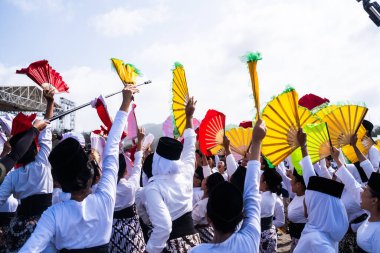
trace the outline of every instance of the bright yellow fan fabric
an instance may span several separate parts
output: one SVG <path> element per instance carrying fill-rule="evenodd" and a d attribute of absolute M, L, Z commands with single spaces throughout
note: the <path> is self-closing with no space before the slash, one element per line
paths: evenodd
<path fill-rule="evenodd" d="M 226 137 L 228 137 L 230 141 L 230 145 L 231 151 L 233 154 L 236 160 L 240 160 L 241 159 L 245 156 L 249 149 L 252 137 L 253 128 L 248 128 L 236 127 L 238 128 L 233 128 L 229 130 L 225 133 Z"/>
<path fill-rule="evenodd" d="M 136 78 L 139 74 L 137 73 L 135 68 L 129 64 L 124 64 L 124 62 L 122 60 L 114 58 L 111 58 L 111 60 L 115 69 L 118 74 L 124 85 L 136 84 Z"/>
<path fill-rule="evenodd" d="M 312 115 L 310 111 L 305 108 L 298 106 L 298 95 L 295 90 L 290 90 L 278 96 L 267 104 L 263 111 L 262 117 L 266 124 L 267 129 L 267 133 L 262 145 L 262 152 L 269 161 L 275 166 L 277 165 L 293 152 L 299 145 L 297 139 L 297 133 L 298 129 L 306 124 L 312 124 L 320 121 Z"/>
<path fill-rule="evenodd" d="M 189 95 L 187 85 L 185 73 L 183 66 L 176 66 L 173 71 L 172 90 L 172 108 L 175 125 L 176 129 L 175 134 L 176 137 L 182 136 L 185 129 L 186 123 L 186 117 L 185 108 L 187 103 L 189 99 Z"/>
<path fill-rule="evenodd" d="M 374 143 L 372 139 L 366 135 L 366 130 L 363 125 L 361 125 L 358 130 L 357 135 L 358 139 L 356 144 L 359 150 L 365 155 L 368 153 L 369 149 Z M 343 147 L 342 146 L 342 151 L 348 160 L 352 163 L 358 162 L 358 159 L 354 150 L 352 146 L 351 145 L 347 145 Z"/>
<path fill-rule="evenodd" d="M 248 61 L 248 66 L 251 80 L 253 96 L 256 109 L 257 116 L 255 117 L 258 117 L 260 113 L 260 108 L 259 89 L 259 84 L 257 70 L 257 61 L 250 61 L 249 63 Z"/>
<path fill-rule="evenodd" d="M 350 139 L 352 135 L 356 133 L 362 122 L 368 110 L 366 107 L 355 105 L 346 105 L 340 106 L 330 112 L 323 117 L 323 121 L 327 123 L 330 136 L 333 147 L 339 148 L 350 144 Z"/>
<path fill-rule="evenodd" d="M 331 148 L 330 143 L 328 130 L 325 122 L 321 122 L 323 123 L 315 124 L 309 124 L 304 126 L 303 129 L 304 131 L 307 135 L 307 146 L 309 155 L 313 164 L 329 156 L 331 152 Z"/>

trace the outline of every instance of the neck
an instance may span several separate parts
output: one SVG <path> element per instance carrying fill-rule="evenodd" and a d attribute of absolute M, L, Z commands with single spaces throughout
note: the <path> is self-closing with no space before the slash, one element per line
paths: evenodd
<path fill-rule="evenodd" d="M 232 234 L 232 232 L 228 233 L 222 233 L 216 230 L 215 229 L 214 236 L 212 242 L 215 243 L 221 243 L 228 239 Z"/>
<path fill-rule="evenodd" d="M 81 202 L 91 193 L 91 188 L 87 188 L 79 191 L 73 192 L 71 194 L 71 199 L 76 201 Z"/>
<path fill-rule="evenodd" d="M 298 196 L 302 196 L 305 195 L 305 191 L 299 191 L 295 194 Z"/>
<path fill-rule="evenodd" d="M 368 221 L 371 222 L 379 222 L 380 220 L 380 212 L 376 211 L 370 211 L 370 217 Z"/>

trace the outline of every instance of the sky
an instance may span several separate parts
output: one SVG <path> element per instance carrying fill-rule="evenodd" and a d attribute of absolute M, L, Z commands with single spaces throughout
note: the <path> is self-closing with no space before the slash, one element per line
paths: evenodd
<path fill-rule="evenodd" d="M 254 109 L 247 66 L 240 58 L 249 51 L 260 51 L 263 58 L 258 64 L 261 103 L 262 108 L 274 96 L 281 93 L 289 84 L 296 89 L 300 97 L 310 92 L 329 99 L 333 103 L 366 103 L 369 111 L 366 118 L 380 126 L 379 74 L 380 70 L 380 30 L 368 17 L 361 4 L 354 0 L 230 0 L 186 1 L 160 0 L 128 1 L 108 0 L 2 0 L 0 6 L 0 85 L 35 85 L 26 75 L 15 75 L 15 70 L 41 59 L 47 59 L 52 67 L 58 71 L 70 87 L 70 93 L 61 96 L 74 101 L 78 105 L 88 102 L 101 94 L 106 95 L 122 88 L 122 84 L 110 63 L 110 58 L 115 57 L 136 65 L 144 75 L 138 81 L 152 80 L 152 84 L 142 87 L 135 97 L 138 124 L 161 123 L 170 115 L 172 70 L 175 60 L 184 65 L 190 95 L 198 100 L 195 118 L 202 119 L 208 109 L 215 109 L 225 113 L 227 124 L 237 124 L 254 116 Z M 76 131 L 88 131 L 99 127 L 100 122 L 94 109 L 88 108 L 76 112 Z M 115 115 L 121 100 L 120 94 L 106 100 L 111 115 Z"/>

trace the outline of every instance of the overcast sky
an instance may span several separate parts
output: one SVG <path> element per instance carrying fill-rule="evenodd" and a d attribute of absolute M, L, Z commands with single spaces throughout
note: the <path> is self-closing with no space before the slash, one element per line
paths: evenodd
<path fill-rule="evenodd" d="M 128 1 L 80 0 L 2 0 L 0 6 L 0 85 L 34 85 L 28 77 L 14 74 L 16 69 L 27 66 L 33 61 L 45 59 L 61 74 L 70 87 L 70 93 L 64 96 L 80 104 L 87 102 L 101 94 L 105 95 L 121 89 L 122 85 L 117 75 L 111 68 L 110 57 L 116 57 L 136 65 L 144 75 L 141 80 L 152 80 L 152 84 L 141 88 L 140 94 L 136 95 L 136 113 L 139 123 L 162 123 L 170 113 L 172 66 L 176 60 L 185 66 L 189 91 L 199 101 L 195 117 L 202 119 L 208 109 L 215 109 L 227 114 L 227 123 L 237 124 L 253 117 L 253 103 L 247 66 L 239 60 L 248 51 L 260 51 L 263 57 L 258 66 L 262 107 L 275 95 L 281 93 L 288 84 L 296 88 L 300 96 L 310 92 L 328 98 L 332 102 L 366 103 L 369 108 L 368 119 L 379 125 L 380 121 L 379 77 L 380 69 L 380 28 L 376 27 L 356 0 L 207 0 L 178 1 L 166 0 Z M 76 113 L 76 127 L 78 131 L 96 129 L 100 124 L 94 109 L 88 108 Z M 115 114 L 122 96 L 116 96 L 107 100 L 111 115 Z"/>

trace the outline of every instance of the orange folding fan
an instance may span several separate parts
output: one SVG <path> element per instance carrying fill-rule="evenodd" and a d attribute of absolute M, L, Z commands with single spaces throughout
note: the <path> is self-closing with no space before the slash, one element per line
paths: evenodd
<path fill-rule="evenodd" d="M 366 107 L 355 105 L 344 105 L 337 108 L 328 113 L 321 119 L 328 124 L 328 128 L 331 140 L 333 146 L 339 148 L 350 144 L 350 139 L 352 135 L 356 134 L 368 110 Z"/>
<path fill-rule="evenodd" d="M 222 113 L 215 110 L 208 110 L 205 117 L 202 121 L 199 127 L 199 139 L 200 149 L 202 153 L 208 156 L 218 154 L 223 148 L 223 139 L 225 128 L 225 115 Z"/>
<path fill-rule="evenodd" d="M 262 152 L 269 161 L 275 166 L 277 165 L 293 152 L 299 145 L 297 138 L 298 129 L 302 127 L 306 124 L 312 124 L 318 122 L 318 119 L 313 116 L 310 111 L 305 108 L 298 106 L 298 95 L 293 88 L 289 88 L 284 92 L 275 98 L 267 104 L 263 111 L 262 117 L 266 124 L 267 132 L 262 144 Z"/>
<path fill-rule="evenodd" d="M 247 153 L 251 143 L 252 137 L 253 128 L 249 128 L 237 127 L 238 128 L 233 128 L 227 131 L 226 131 L 225 135 L 229 138 L 231 151 L 235 158 L 235 160 L 239 160 L 245 157 L 246 153 Z"/>
<path fill-rule="evenodd" d="M 67 85 L 62 79 L 59 73 L 55 70 L 49 65 L 47 60 L 42 60 L 30 64 L 27 68 L 24 68 L 20 70 L 16 70 L 16 74 L 26 74 L 30 78 L 36 83 L 44 89 L 54 89 L 56 93 L 64 92 L 68 92 L 69 87 Z"/>
<path fill-rule="evenodd" d="M 189 95 L 185 73 L 183 65 L 175 61 L 173 72 L 172 91 L 173 98 L 172 96 L 172 111 L 175 125 L 174 132 L 174 137 L 181 137 L 185 129 L 186 123 L 186 115 L 185 111 L 186 105 L 189 99 Z"/>

